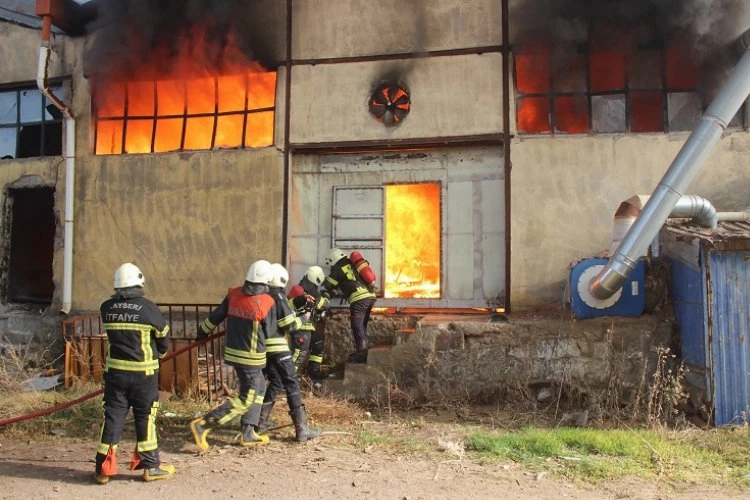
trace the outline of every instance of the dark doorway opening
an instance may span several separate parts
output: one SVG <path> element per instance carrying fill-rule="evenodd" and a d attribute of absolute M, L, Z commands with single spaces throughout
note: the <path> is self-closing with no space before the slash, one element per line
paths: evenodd
<path fill-rule="evenodd" d="M 8 302 L 22 302 L 51 303 L 54 291 L 53 276 L 53 258 L 55 231 L 54 198 L 54 188 L 41 187 L 43 188 L 26 188 L 9 190 L 11 212 L 10 223 L 10 246 L 7 291 Z"/>

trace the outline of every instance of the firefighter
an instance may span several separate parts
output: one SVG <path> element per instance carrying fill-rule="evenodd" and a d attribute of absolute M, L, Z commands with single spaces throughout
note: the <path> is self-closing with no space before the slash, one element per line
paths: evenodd
<path fill-rule="evenodd" d="M 104 417 L 95 462 L 95 481 L 100 484 L 106 484 L 117 471 L 116 450 L 130 407 L 134 418 L 137 444 L 130 466 L 131 470 L 143 470 L 143 481 L 152 481 L 171 477 L 175 471 L 174 466 L 161 464 L 159 454 L 156 425 L 156 418 L 159 406 L 158 377 L 160 360 L 167 352 L 169 327 L 159 308 L 144 296 L 145 279 L 140 269 L 132 263 L 123 263 L 114 273 L 114 295 L 101 304 L 100 311 L 108 342 L 108 350 L 104 375 Z"/>
<path fill-rule="evenodd" d="M 257 433 L 265 387 L 263 371 L 266 364 L 266 342 L 277 335 L 277 313 L 274 299 L 269 295 L 269 283 L 273 277 L 271 263 L 265 260 L 259 260 L 252 263 L 247 273 L 243 286 L 231 289 L 218 307 L 199 325 L 196 340 L 206 339 L 214 328 L 226 319 L 226 336 L 223 354 L 225 364 L 233 367 L 239 382 L 239 393 L 204 415 L 190 422 L 190 428 L 199 450 L 204 453 L 209 447 L 207 436 L 214 427 L 225 424 L 241 416 L 240 444 L 245 447 L 269 443 L 269 436 Z"/>
<path fill-rule="evenodd" d="M 321 323 L 326 315 L 329 300 L 321 294 L 320 288 L 325 278 L 324 270 L 318 266 L 310 266 L 297 286 L 293 287 L 289 295 L 289 301 L 295 311 L 302 320 L 300 332 L 295 338 L 294 360 L 297 368 L 302 365 L 309 349 L 309 355 L 306 374 L 316 381 L 326 378 L 322 370 L 322 366 L 324 350 L 324 340 Z"/>
<path fill-rule="evenodd" d="M 289 306 L 286 297 L 286 287 L 289 277 L 285 268 L 281 264 L 273 263 L 272 268 L 273 278 L 269 284 L 270 288 L 269 294 L 274 298 L 277 309 L 277 323 L 279 328 L 275 336 L 268 338 L 266 346 L 266 366 L 265 373 L 268 380 L 268 384 L 260 414 L 259 428 L 262 431 L 273 426 L 269 419 L 274 406 L 277 394 L 284 388 L 290 414 L 295 427 L 296 441 L 301 442 L 317 438 L 321 432 L 308 427 L 305 407 L 302 403 L 298 379 L 285 333 L 295 331 L 301 323 Z"/>
<path fill-rule="evenodd" d="M 341 250 L 337 248 L 332 248 L 325 258 L 325 264 L 330 267 L 330 271 L 323 283 L 323 296 L 329 298 L 338 291 L 349 304 L 351 328 L 356 351 L 347 358 L 347 363 L 367 363 L 367 327 L 372 309 L 376 301 L 375 295 L 360 277 L 348 256 Z"/>

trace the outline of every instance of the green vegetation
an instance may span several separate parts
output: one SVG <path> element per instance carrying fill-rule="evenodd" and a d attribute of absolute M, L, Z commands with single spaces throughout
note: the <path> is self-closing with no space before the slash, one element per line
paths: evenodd
<path fill-rule="evenodd" d="M 738 485 L 750 485 L 750 430 L 743 428 L 728 429 L 679 431 L 662 429 L 627 429 L 529 428 L 508 432 L 472 432 L 467 439 L 468 447 L 485 460 L 511 460 L 533 468 L 565 476 L 597 480 L 633 476 L 648 478 L 667 477 L 674 480 L 717 481 L 730 481 Z"/>

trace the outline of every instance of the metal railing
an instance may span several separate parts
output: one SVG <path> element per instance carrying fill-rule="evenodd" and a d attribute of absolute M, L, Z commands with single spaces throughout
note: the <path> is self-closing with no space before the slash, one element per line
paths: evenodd
<path fill-rule="evenodd" d="M 169 324 L 169 353 L 181 351 L 176 355 L 162 362 L 159 372 L 160 390 L 171 392 L 184 397 L 205 398 L 212 401 L 229 392 L 235 383 L 234 371 L 224 365 L 223 356 L 225 324 L 219 325 L 214 331 L 209 341 L 201 344 L 194 343 L 198 326 L 216 306 L 211 304 L 158 304 Z M 96 312 L 70 318 L 62 321 L 62 334 L 65 344 L 65 386 L 69 387 L 77 381 L 102 381 L 108 346 L 100 315 Z"/>

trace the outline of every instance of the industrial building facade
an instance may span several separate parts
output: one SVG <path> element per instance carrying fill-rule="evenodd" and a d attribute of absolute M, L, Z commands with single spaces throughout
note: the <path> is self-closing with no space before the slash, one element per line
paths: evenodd
<path fill-rule="evenodd" d="M 214 303 L 243 278 L 249 262 L 261 258 L 286 264 L 295 283 L 312 264 L 321 264 L 330 246 L 361 250 L 378 275 L 379 305 L 386 307 L 524 309 L 563 300 L 571 261 L 605 251 L 612 237 L 612 217 L 622 199 L 652 191 L 709 102 L 720 70 L 707 71 L 708 56 L 692 59 L 662 31 L 644 29 L 648 12 L 626 22 L 599 23 L 592 16 L 567 45 L 537 34 L 553 26 L 551 18 L 530 20 L 528 0 L 427 1 L 267 0 L 235 3 L 223 10 L 209 2 L 195 2 L 195 10 L 140 12 L 128 2 L 94 2 L 99 11 L 75 25 L 85 6 L 64 2 L 0 1 L 0 56 L 0 182 L 3 186 L 2 300 L 50 302 L 56 310 L 92 310 L 110 293 L 112 272 L 122 261 L 136 262 L 146 274 L 150 297 L 161 303 Z M 744 110 L 733 121 L 691 188 L 723 210 L 745 209 L 750 180 L 744 157 L 750 146 Z M 39 61 L 43 14 L 52 18 L 51 57 L 47 68 Z M 49 90 L 69 107 L 72 118 L 63 116 L 38 89 L 40 71 Z M 66 136 L 70 121 L 75 120 L 74 137 Z M 72 8 L 60 15 L 58 3 Z"/>

